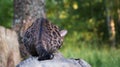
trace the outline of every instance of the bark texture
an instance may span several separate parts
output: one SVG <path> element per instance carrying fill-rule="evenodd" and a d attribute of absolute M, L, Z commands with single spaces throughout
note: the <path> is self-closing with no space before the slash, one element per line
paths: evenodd
<path fill-rule="evenodd" d="M 67 59 L 63 57 L 60 53 L 54 55 L 56 56 L 51 60 L 38 61 L 38 57 L 30 57 L 27 59 L 18 64 L 17 67 L 91 67 L 87 62 L 81 59 Z"/>
<path fill-rule="evenodd" d="M 16 33 L 15 32 L 15 31 L 7 29 L 5 29 L 5 28 L 0 26 L 0 67 L 14 67 L 19 63 L 21 59 L 20 58 L 19 46 Z"/>
<path fill-rule="evenodd" d="M 44 17 L 45 17 L 45 8 L 44 10 L 45 6 L 45 0 L 14 0 L 14 17 L 13 28 L 17 33 L 19 37 L 18 39 L 19 39 L 20 46 L 20 50 L 22 57 L 25 57 L 29 55 L 29 54 L 26 50 L 22 42 L 22 38 L 24 33 L 29 26 L 31 26 L 31 25 L 35 19 L 36 21 L 37 18 Z"/>
<path fill-rule="evenodd" d="M 45 13 L 43 12 L 45 12 L 44 5 L 45 4 L 44 0 L 14 0 L 14 18 L 13 27 L 18 33 L 20 29 L 20 28 L 24 26 L 21 24 L 26 23 L 30 23 L 28 22 L 26 21 L 30 21 L 32 18 L 32 20 L 37 18 L 44 17 L 45 17 Z M 29 22 L 31 23 L 33 22 Z"/>

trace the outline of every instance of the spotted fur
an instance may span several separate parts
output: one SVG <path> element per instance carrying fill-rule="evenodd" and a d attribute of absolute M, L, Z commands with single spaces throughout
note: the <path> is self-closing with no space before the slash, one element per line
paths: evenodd
<path fill-rule="evenodd" d="M 50 22 L 46 19 L 42 18 L 40 18 L 36 20 L 26 31 L 23 38 L 23 42 L 28 52 L 33 56 L 39 56 L 39 60 L 44 60 L 53 58 L 53 53 L 55 53 L 62 45 L 63 41 L 63 37 L 66 35 L 67 31 L 65 30 L 60 31 L 60 28 L 59 30 L 58 26 L 55 25 Z"/>

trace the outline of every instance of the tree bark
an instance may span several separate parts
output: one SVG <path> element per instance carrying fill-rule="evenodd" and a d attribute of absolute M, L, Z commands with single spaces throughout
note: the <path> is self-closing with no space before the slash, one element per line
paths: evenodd
<path fill-rule="evenodd" d="M 30 57 L 18 64 L 16 67 L 91 67 L 87 62 L 82 59 L 67 59 L 62 56 L 60 52 L 54 54 L 54 58 L 51 60 L 38 61 L 38 57 Z"/>
<path fill-rule="evenodd" d="M 120 25 L 120 9 L 118 7 L 118 22 Z"/>
<path fill-rule="evenodd" d="M 45 14 L 45 0 L 14 0 L 14 17 L 13 28 L 17 33 L 19 37 L 18 39 L 20 44 L 20 50 L 22 57 L 25 57 L 29 55 L 29 54 L 26 50 L 22 42 L 22 38 L 24 33 L 29 26 L 31 26 L 31 25 L 35 19 L 36 20 L 38 18 L 42 17 L 46 17 Z"/>
<path fill-rule="evenodd" d="M 17 38 L 17 35 L 15 31 L 9 29 L 5 29 L 5 28 L 0 26 L 0 67 L 14 67 L 20 62 L 21 58 L 20 59 L 19 45 Z"/>
<path fill-rule="evenodd" d="M 81 59 L 76 59 L 78 60 L 72 59 L 65 59 L 63 58 L 59 59 L 47 60 L 43 61 L 39 61 L 36 59 L 39 59 L 35 57 L 31 57 L 27 59 L 22 62 L 15 67 L 91 67 L 87 62 Z"/>

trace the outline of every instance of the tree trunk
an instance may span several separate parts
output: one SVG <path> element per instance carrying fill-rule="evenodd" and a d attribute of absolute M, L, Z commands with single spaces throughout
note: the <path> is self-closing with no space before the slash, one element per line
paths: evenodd
<path fill-rule="evenodd" d="M 106 15 L 108 29 L 109 40 L 110 44 L 111 47 L 115 47 L 116 43 L 115 32 L 116 32 L 115 29 L 115 23 L 113 18 L 112 17 L 111 9 L 113 5 L 112 6 L 112 1 L 110 1 L 106 0 L 106 4 L 105 2 L 106 6 L 106 11 L 107 17 Z M 110 4 L 107 4 L 108 3 Z"/>
<path fill-rule="evenodd" d="M 22 57 L 25 57 L 29 55 L 24 46 L 22 42 L 22 38 L 25 31 L 30 25 L 31 27 L 31 25 L 35 19 L 42 17 L 45 17 L 45 7 L 44 9 L 45 5 L 45 0 L 14 0 L 14 17 L 13 28 L 17 33 L 19 37 L 20 49 L 20 50 Z"/>
<path fill-rule="evenodd" d="M 118 22 L 120 25 L 120 9 L 118 7 Z"/>

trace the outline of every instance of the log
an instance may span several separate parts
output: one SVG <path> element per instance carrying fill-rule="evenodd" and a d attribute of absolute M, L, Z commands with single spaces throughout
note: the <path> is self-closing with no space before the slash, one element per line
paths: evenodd
<path fill-rule="evenodd" d="M 22 62 L 15 67 L 91 67 L 87 62 L 81 59 L 77 60 L 73 59 L 67 59 L 63 58 L 59 59 L 48 60 L 42 61 L 38 61 L 38 58 L 36 57 L 31 57 L 27 59 Z"/>
<path fill-rule="evenodd" d="M 53 59 L 49 60 L 38 61 L 38 57 L 32 57 L 32 56 L 23 61 L 16 66 L 17 67 L 91 67 L 87 62 L 82 59 L 67 59 L 60 55 L 55 55 L 55 57 Z"/>
<path fill-rule="evenodd" d="M 20 57 L 19 46 L 16 33 L 15 32 L 15 31 L 9 29 L 3 28 L 5 27 L 0 26 L 0 67 L 15 67 L 20 61 Z"/>

